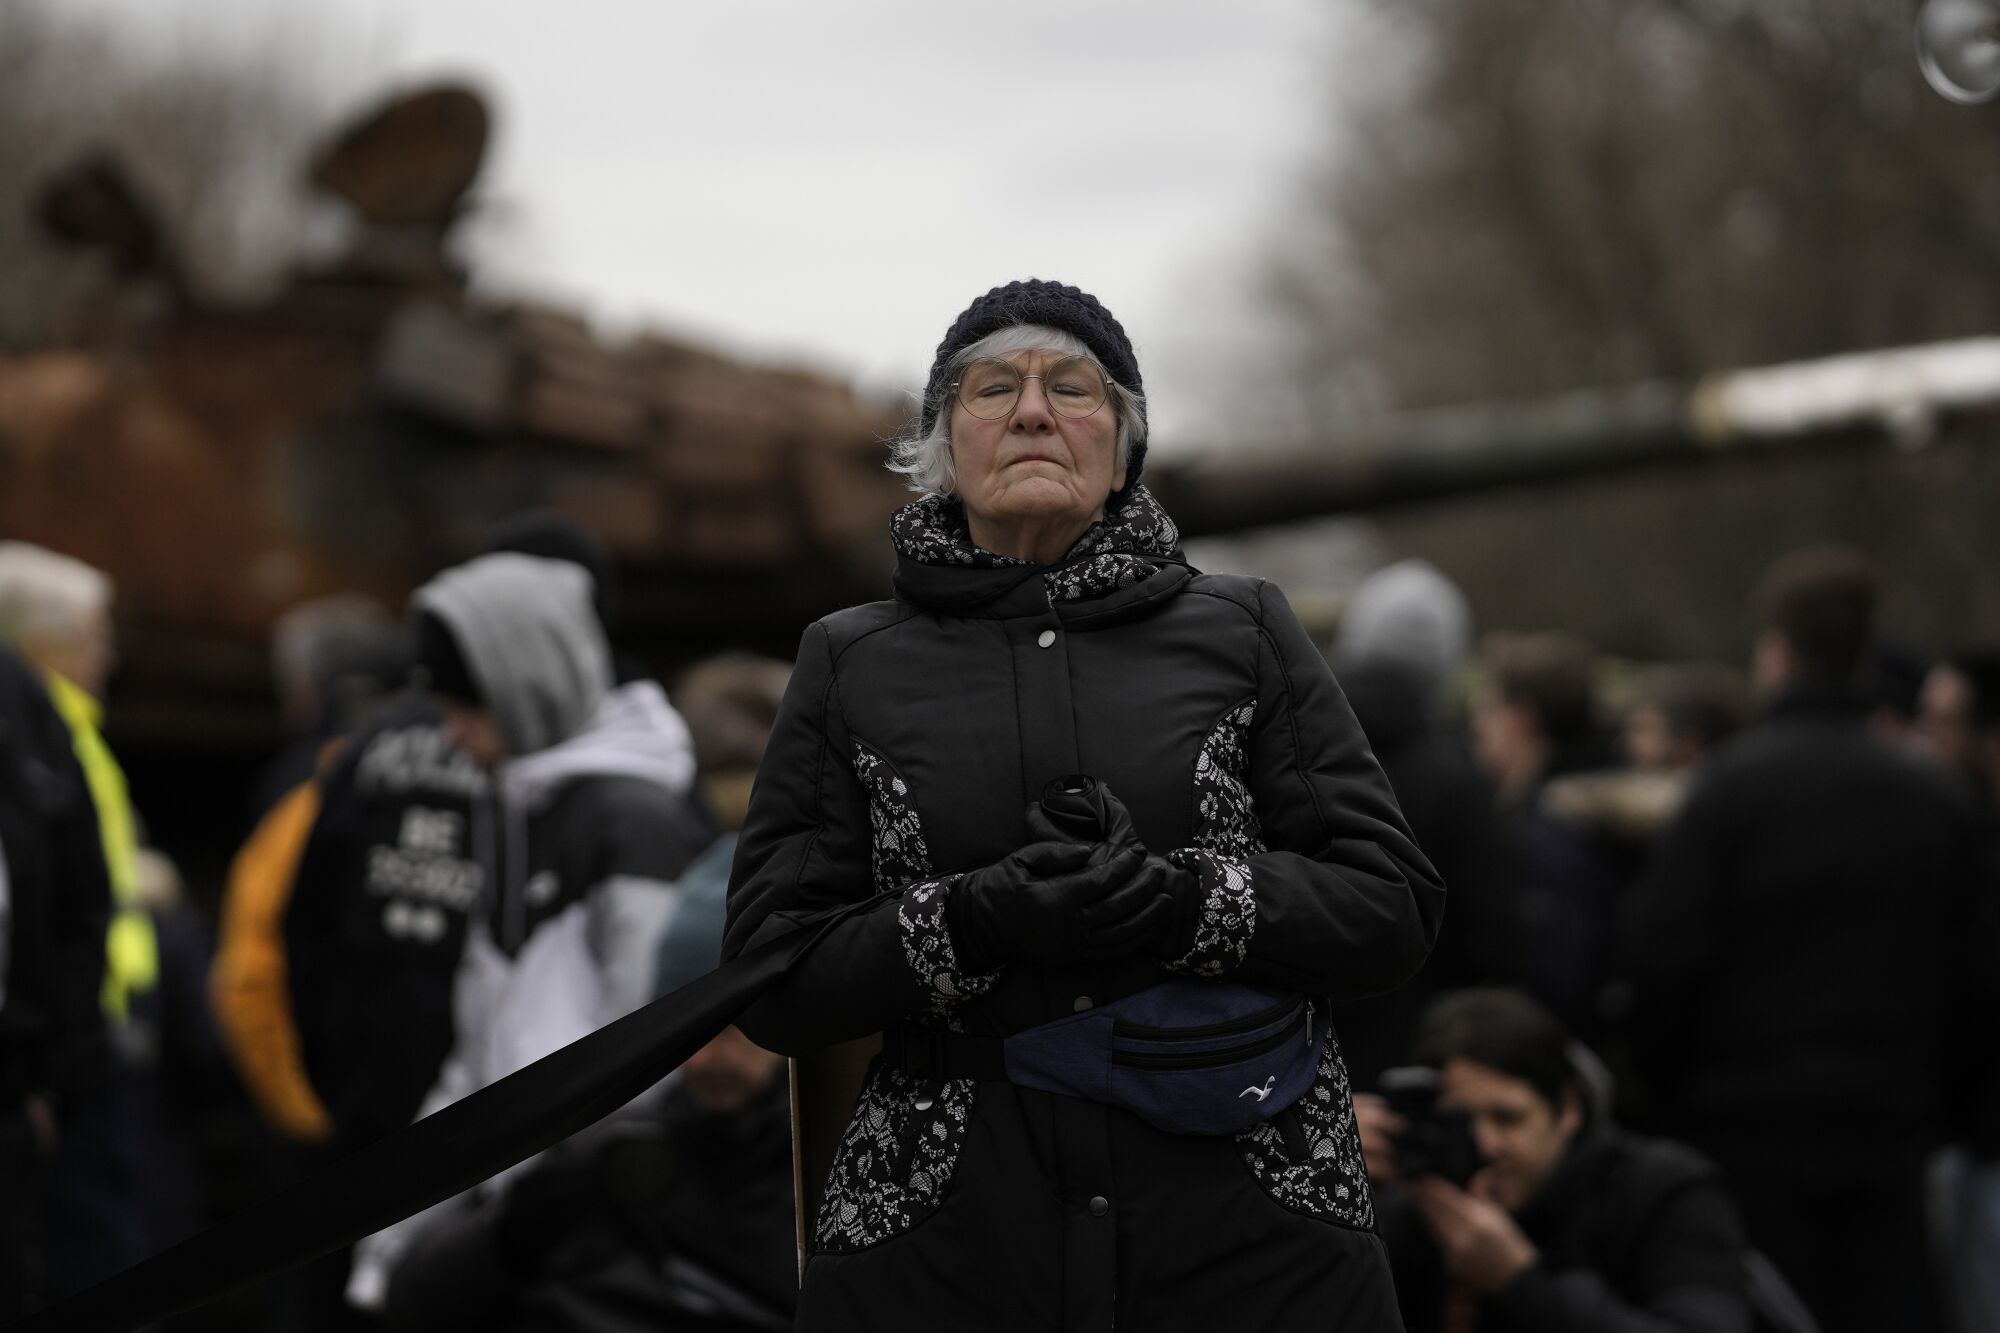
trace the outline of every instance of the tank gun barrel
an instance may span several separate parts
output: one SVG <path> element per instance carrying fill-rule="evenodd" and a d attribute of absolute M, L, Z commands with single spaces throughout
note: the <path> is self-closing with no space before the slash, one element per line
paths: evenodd
<path fill-rule="evenodd" d="M 1159 461 L 1148 480 L 1188 535 L 1199 535 L 1648 465 L 1754 453 L 1767 448 L 1887 439 L 1901 447 L 1921 447 L 1947 416 L 2000 407 L 2000 336 L 1868 352 L 1711 375 L 1687 385 L 1656 381 L 1618 388 L 1581 390 L 1525 402 L 1472 405 L 1407 413 L 1278 448 L 1187 462 Z"/>

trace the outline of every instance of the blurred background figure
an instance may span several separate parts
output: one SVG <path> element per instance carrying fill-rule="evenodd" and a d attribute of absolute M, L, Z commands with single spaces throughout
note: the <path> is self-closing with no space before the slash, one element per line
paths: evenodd
<path fill-rule="evenodd" d="M 1621 896 L 1642 871 L 1656 839 L 1678 811 L 1700 767 L 1722 741 L 1745 725 L 1750 707 L 1749 689 L 1741 674 L 1716 663 L 1683 663 L 1658 667 L 1642 672 L 1615 732 L 1616 749 L 1622 751 L 1623 766 L 1568 774 L 1551 779 L 1542 790 L 1541 810 L 1581 836 L 1611 872 Z"/>
<path fill-rule="evenodd" d="M 144 1203 L 145 1142 L 158 1140 L 157 1126 L 148 1122 L 154 1099 L 143 1087 L 158 1078 L 159 1039 L 139 1005 L 158 983 L 160 957 L 153 923 L 140 897 L 138 825 L 123 772 L 101 734 L 104 691 L 116 660 L 110 582 L 102 573 L 77 560 L 29 543 L 0 542 L 0 638 L 39 671 L 49 700 L 66 725 L 93 802 L 112 900 L 101 1001 L 114 1039 L 112 1077 L 78 1102 L 56 1152 L 49 1183 L 49 1279 L 53 1294 L 75 1290 L 136 1261 L 152 1250 L 155 1230 Z"/>
<path fill-rule="evenodd" d="M 436 1221 L 416 1237 L 395 1272 L 385 1306 L 385 1327 L 409 1333 L 531 1333 L 743 1333 L 790 1328 L 797 1298 L 789 1096 L 784 1057 L 756 1046 L 733 1025 L 688 1059 L 663 1101 L 645 1112 L 621 1116 L 547 1153 L 502 1196 Z M 712 917 L 709 944 L 719 962 L 721 916 Z M 698 945 L 684 937 L 677 947 L 693 953 Z"/>
<path fill-rule="evenodd" d="M 102 736 L 103 695 L 117 658 L 111 617 L 113 589 L 102 573 L 65 555 L 20 542 L 0 542 L 0 637 L 41 673 L 50 699 L 69 728 L 77 757 L 83 766 L 95 806 L 115 905 L 107 946 L 106 1009 L 116 1018 L 127 1013 L 132 995 L 151 985 L 157 966 L 151 928 L 138 901 L 138 827 L 122 771 Z"/>
<path fill-rule="evenodd" d="M 2000 1326 L 2000 1204 L 2000 1060 L 1992 1056 L 1997 1037 L 1990 1024 L 1970 1023 L 1950 1046 L 1948 1074 L 1955 1096 L 1954 1142 L 1934 1164 L 1932 1214 L 1946 1260 L 1950 1297 L 1961 1333 L 1996 1333 Z M 1991 968 L 2000 947 L 2000 650 L 1982 649 L 1959 652 L 1934 666 L 1923 683 L 1917 727 L 1927 751 L 1975 795 L 1981 828 L 1981 879 L 1966 932 L 1971 938 L 1972 968 Z"/>
<path fill-rule="evenodd" d="M 2000 650 L 1982 649 L 1957 653 L 1936 664 L 1925 677 L 1921 690 L 1917 722 L 1919 740 L 1924 749 L 1965 784 L 1986 811 L 2000 810 Z"/>
<path fill-rule="evenodd" d="M 175 863 L 151 847 L 140 848 L 137 861 L 139 899 L 155 931 L 159 962 L 157 984 L 134 997 L 134 1012 L 156 1050 L 152 1076 L 138 1082 L 139 1113 L 134 1119 L 137 1152 L 143 1164 L 137 1182 L 148 1226 L 146 1252 L 156 1252 L 194 1233 L 218 1211 L 215 1184 L 210 1178 L 217 1161 L 240 1160 L 255 1149 L 227 1141 L 243 1134 L 240 1094 L 225 1052 L 207 987 L 215 947 L 209 922 L 190 900 Z"/>
<path fill-rule="evenodd" d="M 1879 737 L 1892 744 L 1905 744 L 1911 742 L 1920 718 L 1920 694 L 1932 664 L 1922 648 L 1905 639 L 1885 634 L 1878 635 L 1862 672 L 1863 688 L 1871 703 L 1869 726 Z"/>
<path fill-rule="evenodd" d="M 1517 991 L 1478 989 L 1445 995 L 1427 1009 L 1405 1059 L 1427 1078 L 1406 1083 L 1422 1095 L 1403 1098 L 1401 1113 L 1380 1097 L 1357 1097 L 1356 1115 L 1370 1178 L 1379 1191 L 1382 1235 L 1390 1253 L 1404 1319 L 1412 1333 L 1654 1329 L 1679 1333 L 1747 1333 L 1751 1326 L 1749 1249 L 1735 1208 L 1715 1167 L 1680 1144 L 1632 1135 L 1608 1120 L 1603 1089 L 1592 1085 L 1592 1060 L 1544 1007 Z"/>
<path fill-rule="evenodd" d="M 407 627 L 388 621 L 364 599 L 344 595 L 305 605 L 286 618 L 290 633 L 274 642 L 274 658 L 293 685 L 289 715 L 312 728 L 267 770 L 267 786 L 290 776 L 298 783 L 275 802 L 233 863 L 224 902 L 222 943 L 211 985 L 237 1068 L 258 1109 L 280 1136 L 301 1146 L 295 1171 L 332 1160 L 409 1123 L 436 1077 L 452 1038 L 452 991 L 468 922 L 490 873 L 473 843 L 475 829 L 495 830 L 488 775 L 445 734 L 443 716 L 429 692 L 406 684 L 413 651 Z M 616 602 L 615 568 L 601 546 L 577 523 L 537 510 L 510 518 L 489 536 L 486 547 L 565 560 L 588 573 L 599 625 Z M 305 1328 L 339 1329 L 364 1320 L 342 1300 L 350 1263 L 344 1251 L 311 1266 L 289 1287 L 293 1318 Z"/>
<path fill-rule="evenodd" d="M 260 774 L 252 798 L 252 825 L 260 821 L 286 794 L 315 775 L 326 746 L 362 724 L 397 692 L 408 675 L 410 650 L 403 628 L 379 602 L 357 594 L 339 594 L 299 604 L 281 615 L 273 625 L 271 639 L 273 682 L 288 743 Z"/>
<path fill-rule="evenodd" d="M 1754 1240 L 1793 1282 L 1828 1330 L 1926 1329 L 1935 1325 L 1921 1194 L 1922 1163 L 1946 1124 L 1946 1027 L 1956 1019 L 1982 1025 L 1987 1007 L 1969 1009 L 1971 977 L 1993 970 L 1962 929 L 1980 876 L 1969 803 L 1865 726 L 1873 702 L 1861 679 L 1873 639 L 1878 582 L 1868 564 L 1846 549 L 1801 550 L 1773 565 L 1757 589 L 1753 676 L 1765 699 L 1763 721 L 1722 750 L 1703 772 L 1631 905 L 1623 970 L 1632 987 L 1631 1034 L 1660 1126 L 1711 1155 L 1727 1173 Z M 1992 1047 L 1972 1047 L 1954 1057 L 1990 1061 Z"/>
<path fill-rule="evenodd" d="M 277 1131 L 298 1142 L 352 1148 L 406 1122 L 449 1041 L 449 980 L 478 873 L 468 844 L 474 806 L 487 784 L 475 766 L 444 739 L 432 705 L 405 686 L 411 654 L 406 632 L 367 601 L 342 597 L 295 608 L 273 648 L 299 730 L 259 781 L 274 797 L 233 864 L 224 898 L 222 938 L 211 985 L 232 1053 L 256 1104 Z"/>
<path fill-rule="evenodd" d="M 1608 852 L 1590 831 L 1564 821 L 1545 804 L 1552 781 L 1603 768 L 1605 761 L 1599 726 L 1594 650 L 1573 634 L 1492 634 L 1482 646 L 1470 722 L 1476 756 L 1495 787 L 1504 836 L 1500 850 L 1505 870 L 1514 880 L 1505 892 L 1514 907 L 1518 983 L 1578 1032 L 1595 1032 L 1597 993 L 1602 985 L 1621 883 Z"/>
<path fill-rule="evenodd" d="M 108 872 L 91 796 L 68 729 L 48 699 L 42 679 L 9 649 L 0 644 L 0 1182 L 0 1318 L 22 1315 L 53 1295 L 46 1278 L 50 1239 L 46 1192 L 52 1158 L 79 1110 L 101 1094 L 112 1060 L 101 1001 L 110 900 Z"/>
<path fill-rule="evenodd" d="M 648 1101 L 546 1155 L 504 1194 L 462 1214 L 442 1217 L 414 1239 L 390 1286 L 384 1320 L 394 1330 L 545 1330 L 549 1333 L 613 1333 L 617 1330 L 720 1333 L 789 1328 L 797 1297 L 789 1100 L 784 1058 L 758 1047 L 732 1025 L 683 1064 L 662 1101 Z M 681 873 L 676 904 L 659 936 L 653 994 L 666 995 L 714 968 L 720 960 L 729 864 L 755 772 L 791 670 L 785 663 L 736 652 L 699 662 L 676 679 L 672 698 L 688 720 L 708 801 L 725 832 Z"/>
<path fill-rule="evenodd" d="M 1751 710 L 1750 690 L 1740 673 L 1718 663 L 1690 663 L 1657 668 L 1646 674 L 1624 719 L 1621 736 L 1626 762 L 1638 771 L 1692 774 L 1720 745 L 1748 722 Z"/>
<path fill-rule="evenodd" d="M 1422 560 L 1403 560 L 1380 569 L 1363 581 L 1341 614 L 1330 657 L 1338 679 L 1416 837 L 1447 886 L 1450 906 L 1438 940 L 1417 979 L 1394 992 L 1344 1007 L 1335 1017 L 1342 1050 L 1356 1088 L 1372 1087 L 1380 1070 L 1402 1059 L 1428 997 L 1444 990 L 1508 980 L 1519 965 L 1521 918 L 1492 787 L 1475 761 L 1446 699 L 1471 651 L 1471 611 L 1461 591 L 1435 567 Z"/>
<path fill-rule="evenodd" d="M 751 788 L 791 673 L 790 664 L 740 651 L 706 659 L 683 671 L 672 686 L 672 700 L 688 725 L 697 761 L 700 788 L 708 813 L 720 830 L 718 836 L 681 874 L 678 913 L 722 912 L 738 834 L 747 811 Z M 713 966 L 719 947 L 698 929 L 664 931 L 656 964 L 657 988 L 663 994 Z"/>
<path fill-rule="evenodd" d="M 495 778 L 495 825 L 473 841 L 482 872 L 452 992 L 453 1041 L 419 1115 L 457 1101 L 630 1011 L 651 995 L 657 935 L 677 904 L 676 880 L 714 834 L 690 800 L 697 768 L 686 725 L 651 680 L 614 686 L 609 647 L 591 599 L 593 579 L 576 563 L 498 552 L 446 571 L 414 594 L 418 665 L 452 743 Z M 393 1227 L 358 1245 L 347 1297 L 360 1309 L 377 1310 L 408 1241 L 431 1222 L 471 1205 L 461 1198 Z M 504 1191 L 519 1167 L 475 1191 L 490 1196 Z"/>
<path fill-rule="evenodd" d="M 419 1235 L 391 1284 L 384 1324 L 400 1333 L 485 1333 L 740 1333 L 790 1329 L 797 1299 L 789 1093 L 784 1057 L 756 1046 L 733 1025 L 688 1059 L 662 1105 L 646 1116 L 616 1120 L 547 1154 L 499 1200 Z"/>

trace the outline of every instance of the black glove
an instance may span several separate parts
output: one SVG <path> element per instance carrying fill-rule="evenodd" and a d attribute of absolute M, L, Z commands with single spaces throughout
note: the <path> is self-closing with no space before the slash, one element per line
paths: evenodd
<path fill-rule="evenodd" d="M 995 863 L 964 874 L 952 889 L 945 905 L 947 923 L 961 967 L 972 972 L 989 971 L 1003 961 L 1017 960 L 1046 965 L 1110 956 L 1130 949 L 1096 914 L 1097 904 L 1131 878 L 1145 858 L 1142 850 L 1114 848 L 1102 843 L 1040 841 L 1026 845 Z"/>
<path fill-rule="evenodd" d="M 1114 890 L 1088 905 L 1083 915 L 1095 956 L 1137 952 L 1162 959 L 1178 958 L 1190 949 L 1198 925 L 1201 891 L 1198 875 L 1150 852 L 1139 840 L 1127 810 L 1105 785 L 1085 775 L 1071 775 L 1046 784 L 1040 804 L 1030 808 L 1027 824 L 1032 837 L 1094 844 L 1109 849 L 1130 869 Z"/>

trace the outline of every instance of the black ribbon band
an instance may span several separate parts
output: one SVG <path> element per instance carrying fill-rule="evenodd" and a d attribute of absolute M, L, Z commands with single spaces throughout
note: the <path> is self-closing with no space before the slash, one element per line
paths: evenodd
<path fill-rule="evenodd" d="M 169 1249 L 1 1330 L 5 1333 L 122 1333 L 192 1309 L 242 1285 L 275 1275 L 342 1247 L 461 1192 L 610 1115 L 676 1068 L 776 985 L 842 919 L 878 907 L 888 894 L 822 916 L 744 953 L 719 968 L 499 1081 L 371 1145 Z"/>

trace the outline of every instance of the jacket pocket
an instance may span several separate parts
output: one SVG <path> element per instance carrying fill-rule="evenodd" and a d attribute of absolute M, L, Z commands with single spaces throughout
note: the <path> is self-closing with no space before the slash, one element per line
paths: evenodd
<path fill-rule="evenodd" d="M 970 1127 L 975 1087 L 973 1080 L 927 1081 L 878 1064 L 872 1071 L 834 1158 L 814 1229 L 814 1252 L 843 1253 L 864 1249 L 905 1234 L 937 1210 L 949 1192 Z"/>
<path fill-rule="evenodd" d="M 1338 1043 L 1329 1026 L 1314 1080 L 1307 1092 L 1277 1116 L 1235 1136 L 1238 1152 L 1251 1176 L 1268 1195 L 1289 1210 L 1345 1226 L 1372 1230 L 1375 1221 L 1372 1198 L 1351 1103 L 1351 1088 Z"/>

